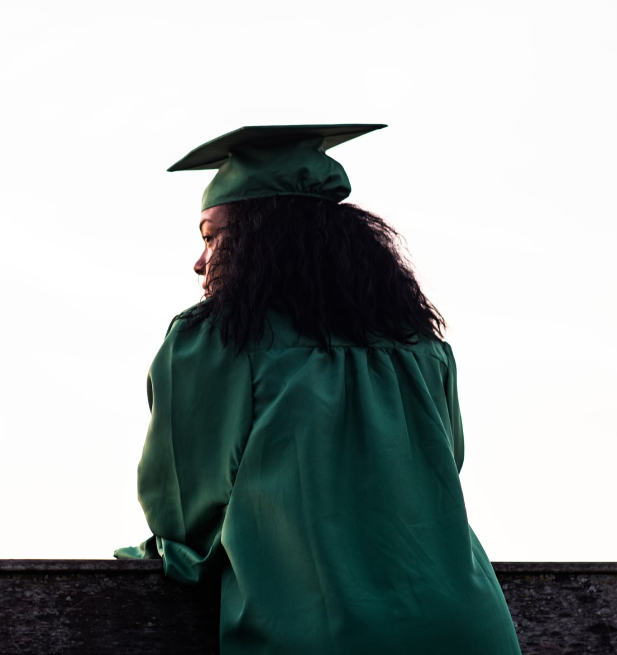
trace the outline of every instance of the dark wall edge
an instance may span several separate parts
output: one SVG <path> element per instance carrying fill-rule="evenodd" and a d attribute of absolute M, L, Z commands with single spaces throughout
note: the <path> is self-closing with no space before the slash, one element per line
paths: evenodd
<path fill-rule="evenodd" d="M 107 560 L 69 559 L 5 559 L 0 561 L 0 573 L 25 572 L 73 572 L 136 573 L 146 573 L 162 571 L 163 564 L 161 559 L 141 560 L 119 560 L 111 559 Z M 617 562 L 491 562 L 496 573 L 525 574 L 555 574 L 559 573 L 580 574 L 617 573 Z"/>

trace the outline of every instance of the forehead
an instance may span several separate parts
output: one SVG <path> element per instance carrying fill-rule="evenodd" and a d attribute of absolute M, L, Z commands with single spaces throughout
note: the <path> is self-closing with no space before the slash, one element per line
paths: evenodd
<path fill-rule="evenodd" d="M 202 211 L 199 226 L 201 230 L 205 223 L 208 227 L 216 227 L 222 224 L 224 217 L 224 213 L 225 211 L 223 205 L 219 205 Z"/>

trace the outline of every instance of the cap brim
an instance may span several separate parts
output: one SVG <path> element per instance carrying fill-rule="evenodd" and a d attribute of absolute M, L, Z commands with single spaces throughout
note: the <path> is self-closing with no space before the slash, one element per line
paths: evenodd
<path fill-rule="evenodd" d="M 284 125 L 262 126 L 246 126 L 221 136 L 198 147 L 169 168 L 169 171 L 218 169 L 223 163 L 229 159 L 229 153 L 236 147 L 260 141 L 294 141 L 317 136 L 324 137 L 324 149 L 328 149 L 372 131 L 387 127 L 385 124 L 333 124 L 328 125 Z"/>

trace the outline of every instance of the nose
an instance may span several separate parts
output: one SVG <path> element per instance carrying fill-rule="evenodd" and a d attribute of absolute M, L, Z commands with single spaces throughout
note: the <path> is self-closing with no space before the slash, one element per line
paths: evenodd
<path fill-rule="evenodd" d="M 205 268 L 206 264 L 205 257 L 205 251 L 204 251 L 193 267 L 196 274 L 200 275 L 204 275 L 205 273 Z"/>

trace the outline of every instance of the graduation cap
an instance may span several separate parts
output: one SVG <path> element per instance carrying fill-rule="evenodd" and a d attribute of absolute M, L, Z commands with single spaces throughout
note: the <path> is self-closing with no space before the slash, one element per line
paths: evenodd
<path fill-rule="evenodd" d="M 167 171 L 218 169 L 217 173 L 204 192 L 202 199 L 202 211 L 211 207 L 239 200 L 280 195 L 298 195 L 318 197 L 339 202 L 350 195 L 351 185 L 342 165 L 325 154 L 326 150 L 357 137 L 387 126 L 382 124 L 338 124 L 334 125 L 300 125 L 246 126 L 221 136 L 198 147 L 168 169 Z"/>

